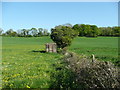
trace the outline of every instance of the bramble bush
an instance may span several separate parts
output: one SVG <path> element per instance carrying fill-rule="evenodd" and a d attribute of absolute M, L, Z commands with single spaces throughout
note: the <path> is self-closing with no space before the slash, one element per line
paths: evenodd
<path fill-rule="evenodd" d="M 78 56 L 74 53 L 69 53 L 63 58 L 62 59 L 62 63 L 60 63 L 65 65 L 66 66 L 61 66 L 61 69 L 55 71 L 58 72 L 53 74 L 54 77 L 53 84 L 50 85 L 54 87 L 55 88 L 68 88 L 66 89 L 73 88 L 120 88 L 120 79 L 119 72 L 120 74 L 120 69 L 119 67 L 115 67 L 112 63 L 103 61 L 96 60 L 92 60 L 92 58 L 84 55 Z"/>

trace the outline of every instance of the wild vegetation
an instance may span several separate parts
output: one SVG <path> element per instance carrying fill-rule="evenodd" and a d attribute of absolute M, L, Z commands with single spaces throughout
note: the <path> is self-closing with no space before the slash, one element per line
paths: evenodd
<path fill-rule="evenodd" d="M 67 24 L 63 25 L 59 25 L 54 28 L 51 29 L 51 34 L 45 29 L 39 28 L 35 28 L 18 30 L 17 32 L 11 29 L 3 33 L 3 29 L 0 29 L 0 33 L 3 37 L 3 45 L 2 49 L 3 53 L 2 55 L 3 63 L 2 61 L 3 69 L 2 67 L 3 72 L 2 83 L 3 88 L 69 88 L 119 88 L 120 86 L 120 78 L 118 75 L 120 72 L 119 70 L 120 62 L 118 58 L 118 37 L 120 34 L 120 27 L 99 27 L 99 28 L 95 25 L 75 24 L 77 25 L 72 26 L 71 24 Z M 45 44 L 54 41 L 57 45 L 58 51 L 60 48 L 62 54 L 58 53 L 49 53 L 45 52 Z M 115 36 L 113 37 L 96 37 L 98 36 Z M 94 57 L 90 58 L 92 54 Z M 77 55 L 75 54 L 74 53 L 77 53 Z"/>
<path fill-rule="evenodd" d="M 2 37 L 3 44 L 2 51 L 3 51 L 2 54 L 3 75 L 2 73 L 3 88 L 51 88 L 49 87 L 53 88 L 55 87 L 51 87 L 53 82 L 57 82 L 63 78 L 61 83 L 59 84 L 66 84 L 72 87 L 75 87 L 76 84 L 71 84 L 70 80 L 74 79 L 74 74 L 70 73 L 73 71 L 63 70 L 62 71 L 61 66 L 63 69 L 66 65 L 62 62 L 61 58 L 63 58 L 63 56 L 62 54 L 52 53 L 44 53 L 45 46 L 43 45 L 46 43 L 52 42 L 52 40 L 48 36 L 46 37 L 30 37 L 26 38 L 22 37 Z M 118 58 L 118 51 L 117 53 L 118 47 L 118 38 L 116 37 L 104 37 L 92 38 L 82 37 L 78 37 L 72 40 L 74 41 L 70 44 L 72 45 L 68 47 L 68 51 L 77 53 L 79 55 L 85 55 L 88 57 L 92 56 L 90 55 L 93 54 L 94 54 L 96 59 L 106 61 L 115 62 L 119 61 Z M 58 75 L 58 79 L 56 80 L 56 79 Z M 54 85 L 57 85 L 57 83 L 56 84 L 54 83 Z"/>
<path fill-rule="evenodd" d="M 60 68 L 56 70 L 56 73 L 53 73 L 52 76 L 53 79 L 52 80 L 51 88 L 67 88 L 65 89 L 77 88 L 81 89 L 86 88 L 120 88 L 120 78 L 119 74 L 120 72 L 119 68 L 115 67 L 112 63 L 104 61 L 100 61 L 96 59 L 93 57 L 88 57 L 84 55 L 79 55 L 79 56 L 74 53 L 68 53 L 65 57 L 61 59 L 62 62 L 55 68 Z M 64 66 L 62 65 L 63 63 L 64 65 Z"/>

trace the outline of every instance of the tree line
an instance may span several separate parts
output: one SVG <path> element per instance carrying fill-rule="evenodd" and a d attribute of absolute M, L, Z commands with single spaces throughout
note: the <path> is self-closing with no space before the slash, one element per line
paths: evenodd
<path fill-rule="evenodd" d="M 98 27 L 95 25 L 91 25 L 79 24 L 75 24 L 72 28 L 76 31 L 78 32 L 78 36 L 82 36 L 91 37 L 104 36 L 120 36 L 120 27 L 116 26 L 112 27 Z"/>
<path fill-rule="evenodd" d="M 72 25 L 68 23 L 69 24 L 60 25 L 56 26 L 58 27 L 57 30 L 59 30 L 59 27 L 62 26 L 69 27 L 68 29 L 67 27 L 68 32 L 67 32 L 68 34 L 70 30 L 71 32 L 71 29 L 74 30 L 75 34 L 76 32 L 78 36 L 92 37 L 103 36 L 116 36 L 116 37 L 120 36 L 120 27 L 116 26 L 112 27 L 97 27 L 96 25 L 80 24 L 76 24 L 72 26 Z M 24 29 L 18 30 L 16 31 L 12 29 L 10 29 L 3 33 L 4 30 L 0 28 L 0 35 L 5 36 L 11 36 L 15 37 L 13 36 L 24 37 L 38 37 L 45 36 L 49 36 L 50 34 L 47 29 L 40 28 L 36 29 L 38 28 Z M 51 33 L 53 29 L 52 27 L 51 31 Z"/>
<path fill-rule="evenodd" d="M 0 35 L 5 36 L 18 37 L 38 37 L 45 36 L 49 36 L 50 34 L 47 29 L 40 28 L 36 29 L 38 28 L 25 29 L 21 29 L 16 31 L 12 29 L 10 29 L 5 32 L 3 32 L 4 30 L 0 28 Z"/>
<path fill-rule="evenodd" d="M 55 26 L 55 27 L 51 29 L 51 34 L 50 36 L 52 40 L 56 43 L 58 48 L 61 49 L 62 49 L 70 45 L 73 39 L 77 36 L 93 37 L 102 36 L 119 36 L 120 34 L 120 27 L 98 27 L 95 25 L 90 25 L 80 24 L 76 24 L 73 26 L 70 24 L 63 24 L 65 25 L 61 25 Z"/>

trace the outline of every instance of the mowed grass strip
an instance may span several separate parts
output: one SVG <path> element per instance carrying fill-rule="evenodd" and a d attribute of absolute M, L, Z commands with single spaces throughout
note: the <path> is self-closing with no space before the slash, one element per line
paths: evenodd
<path fill-rule="evenodd" d="M 45 49 L 45 45 L 43 44 L 47 43 L 52 42 L 50 38 L 48 37 L 32 37 L 28 38 L 20 37 L 3 37 L 2 57 L 3 71 L 2 77 L 3 79 L 3 88 L 49 88 L 49 86 L 51 82 L 51 77 L 50 79 L 51 73 L 52 72 L 54 72 L 54 68 L 52 65 L 58 62 L 60 62 L 59 59 L 60 57 L 61 59 L 62 55 L 53 53 L 43 53 L 39 51 L 43 51 Z M 92 54 L 94 54 L 96 58 L 100 59 L 98 60 L 112 61 L 116 61 L 118 58 L 118 38 L 116 37 L 106 37 L 90 38 L 82 37 L 78 37 L 74 39 L 70 47 L 68 47 L 69 51 L 75 52 L 79 54 L 79 55 L 84 54 L 88 55 L 89 56 Z"/>

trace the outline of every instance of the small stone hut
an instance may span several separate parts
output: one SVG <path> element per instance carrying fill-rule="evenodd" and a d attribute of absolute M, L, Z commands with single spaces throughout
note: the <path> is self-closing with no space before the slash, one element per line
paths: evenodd
<path fill-rule="evenodd" d="M 56 43 L 47 43 L 45 44 L 46 48 L 46 52 L 52 52 L 56 53 L 57 51 L 57 47 Z"/>

